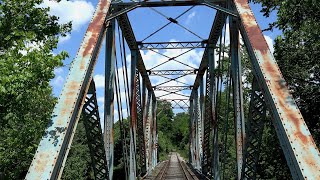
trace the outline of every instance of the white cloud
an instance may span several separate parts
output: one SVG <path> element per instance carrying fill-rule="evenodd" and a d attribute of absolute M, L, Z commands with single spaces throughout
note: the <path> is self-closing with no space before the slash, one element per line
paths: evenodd
<path fill-rule="evenodd" d="M 192 13 L 187 16 L 187 19 L 185 23 L 188 24 L 189 24 L 194 17 L 195 17 L 196 13 L 194 10 Z"/>
<path fill-rule="evenodd" d="M 51 81 L 51 85 L 54 86 L 62 87 L 62 86 L 64 82 L 64 78 L 60 75 L 56 77 Z"/>
<path fill-rule="evenodd" d="M 58 67 L 60 68 L 55 68 L 54 70 L 54 74 L 57 75 L 62 74 L 64 71 L 62 67 Z"/>
<path fill-rule="evenodd" d="M 40 7 L 50 7 L 50 10 L 49 14 L 52 15 L 59 17 L 59 23 L 62 24 L 72 21 L 72 29 L 77 31 L 84 25 L 90 21 L 93 15 L 94 11 L 94 7 L 90 1 L 82 0 L 72 0 L 74 1 L 61 0 L 59 3 L 55 1 L 49 0 L 44 0 Z M 64 42 L 70 39 L 70 34 L 69 36 L 63 37 L 60 38 L 60 42 Z"/>
<path fill-rule="evenodd" d="M 104 102 L 104 97 L 98 97 L 97 100 L 97 102 L 101 103 L 103 106 Z"/>
<path fill-rule="evenodd" d="M 104 75 L 98 74 L 94 76 L 94 79 L 96 88 L 104 88 L 105 86 L 105 79 Z"/>
<path fill-rule="evenodd" d="M 273 42 L 272 38 L 266 35 L 264 35 L 264 39 L 265 38 L 270 50 L 272 54 L 274 53 L 274 49 Z"/>
<path fill-rule="evenodd" d="M 57 87 L 62 87 L 63 84 L 65 80 L 63 76 L 63 71 L 64 73 L 63 67 L 59 67 L 54 69 L 55 78 L 51 80 L 50 84 L 52 85 L 50 86 Z"/>
<path fill-rule="evenodd" d="M 59 22 L 62 23 L 66 23 L 70 21 L 72 21 L 74 30 L 78 30 L 82 25 L 88 22 L 91 18 L 94 12 L 94 8 L 91 2 L 87 1 L 76 0 L 72 1 L 62 0 L 59 3 L 55 1 L 49 0 L 44 0 L 43 5 L 45 7 L 50 7 L 50 13 L 51 15 L 55 15 L 59 17 Z"/>
<path fill-rule="evenodd" d="M 63 43 L 67 41 L 72 37 L 70 36 L 72 35 L 68 34 L 64 37 L 60 36 L 62 37 L 59 37 L 59 43 Z"/>

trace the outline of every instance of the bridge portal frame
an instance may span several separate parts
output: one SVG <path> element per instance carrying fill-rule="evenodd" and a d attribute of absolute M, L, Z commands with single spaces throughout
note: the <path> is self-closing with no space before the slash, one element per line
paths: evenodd
<path fill-rule="evenodd" d="M 214 0 L 209 2 L 204 0 L 194 1 L 162 1 L 119 3 L 106 0 L 100 0 L 77 55 L 72 64 L 65 84 L 57 104 L 54 109 L 50 123 L 40 143 L 34 158 L 25 179 L 60 179 L 67 156 L 83 106 L 85 97 L 88 93 L 93 71 L 103 38 L 111 22 L 116 18 L 120 26 L 127 43 L 134 56 L 136 64 L 132 68 L 136 74 L 132 74 L 131 97 L 131 112 L 132 116 L 130 129 L 132 137 L 130 145 L 130 180 L 146 173 L 150 163 L 146 161 L 145 140 L 143 116 L 142 111 L 147 108 L 146 104 L 152 104 L 153 112 L 153 124 L 155 124 L 155 103 L 150 103 L 149 94 L 153 102 L 156 98 L 149 77 L 139 50 L 139 44 L 136 40 L 126 13 L 138 7 L 183 6 L 203 5 L 214 8 L 217 12 L 205 49 L 191 94 L 190 103 L 190 112 L 194 112 L 191 117 L 201 121 L 201 114 L 198 99 L 198 88 L 203 85 L 203 76 L 208 69 L 213 69 L 208 61 L 211 48 L 216 45 L 227 17 L 230 18 L 232 57 L 234 96 L 235 120 L 236 126 L 238 179 L 240 179 L 247 167 L 242 163 L 247 161 L 243 155 L 247 153 L 243 114 L 242 103 L 240 63 L 237 53 L 239 46 L 239 31 L 246 46 L 254 69 L 254 73 L 268 108 L 273 118 L 273 122 L 292 175 L 293 179 L 305 179 L 315 177 L 320 177 L 320 154 L 297 106 L 287 87 L 286 83 L 257 23 L 248 3 L 246 0 Z M 209 151 L 199 152 L 204 144 L 199 144 L 202 125 L 194 121 L 194 134 L 190 140 L 197 156 Z M 111 125 L 106 130 L 109 137 L 105 138 L 106 150 L 108 169 L 110 178 L 110 170 L 114 161 L 110 160 L 113 138 Z M 207 173 L 211 173 L 215 178 L 219 179 L 219 162 L 216 149 L 213 151 L 213 167 L 202 167 Z M 214 130 L 215 116 L 214 111 L 215 101 L 214 94 L 211 98 L 212 112 L 211 120 L 213 127 L 203 125 L 204 128 L 213 129 L 214 143 L 216 145 L 216 130 Z M 148 102 L 146 103 L 146 93 L 139 94 L 141 89 L 139 80 L 140 75 L 144 85 L 142 91 L 148 90 Z M 201 163 L 201 159 L 191 159 L 198 168 L 202 164 L 208 166 L 208 164 Z M 135 150 L 138 146 L 139 152 L 139 167 L 137 167 Z M 154 148 L 149 148 L 153 158 L 156 153 Z M 155 141 L 155 135 L 156 129 L 153 128 L 153 141 Z M 205 129 L 203 136 L 206 137 L 209 131 Z M 137 138 L 134 136 L 137 127 Z M 108 123 L 112 123 L 112 115 Z M 110 97 L 107 101 L 113 101 Z M 208 103 L 204 103 L 205 108 Z M 151 164 L 155 164 L 153 159 Z"/>

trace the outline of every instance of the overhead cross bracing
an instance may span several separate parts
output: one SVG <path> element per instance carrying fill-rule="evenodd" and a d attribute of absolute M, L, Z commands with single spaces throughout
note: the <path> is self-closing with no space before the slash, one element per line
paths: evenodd
<path fill-rule="evenodd" d="M 243 0 L 183 1 L 166 1 L 124 2 L 100 0 L 96 11 L 72 65 L 61 95 L 54 109 L 50 123 L 41 141 L 27 175 L 25 179 L 60 179 L 81 112 L 86 115 L 89 125 L 86 130 L 89 138 L 98 137 L 90 144 L 91 154 L 96 179 L 112 179 L 114 163 L 114 121 L 119 120 L 123 161 L 125 168 L 124 173 L 128 180 L 143 177 L 151 171 L 158 163 L 157 104 L 161 99 L 170 102 L 173 108 L 180 108 L 187 112 L 190 118 L 189 159 L 190 165 L 207 177 L 216 179 L 225 178 L 226 162 L 230 157 L 226 152 L 232 143 L 235 148 L 235 175 L 236 179 L 257 178 L 257 165 L 267 112 L 273 117 L 272 121 L 293 179 L 310 179 L 320 176 L 320 161 L 319 152 L 305 123 L 288 89 L 275 60 L 269 49 L 247 1 Z M 104 66 L 105 72 L 104 95 L 104 104 L 103 128 L 98 125 L 99 116 L 93 80 L 93 72 L 101 47 L 105 47 Z M 251 97 L 245 100 L 249 102 L 248 112 L 244 106 L 242 71 L 240 36 L 241 36 L 249 56 L 248 60 L 252 67 Z M 181 19 L 200 6 L 206 8 L 200 10 L 209 12 L 211 23 L 201 24 L 202 31 L 197 31 Z M 160 18 L 155 21 L 147 22 L 145 16 L 138 16 L 141 9 L 140 14 L 148 12 Z M 170 39 L 170 35 L 179 34 L 187 39 Z M 174 13 L 168 14 L 162 8 L 175 8 Z M 129 131 L 124 127 L 125 118 L 129 118 Z M 233 130 L 234 137 L 230 137 L 227 132 Z M 172 26 L 177 28 L 173 31 L 165 31 Z M 134 11 L 139 13 L 134 16 L 129 15 Z M 226 107 L 222 107 L 222 101 L 226 101 Z M 204 19 L 196 21 L 202 23 Z M 219 125 L 224 127 L 221 131 Z M 102 46 L 104 40 L 106 45 Z"/>

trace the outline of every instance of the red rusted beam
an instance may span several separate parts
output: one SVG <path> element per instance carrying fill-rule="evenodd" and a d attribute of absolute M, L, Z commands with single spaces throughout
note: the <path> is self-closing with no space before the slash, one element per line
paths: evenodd
<path fill-rule="evenodd" d="M 26 178 L 30 180 L 55 179 L 59 179 L 62 174 L 64 164 L 68 154 L 75 130 L 84 102 L 84 97 L 87 93 L 89 87 L 89 83 L 92 77 L 93 68 L 95 64 L 101 44 L 103 38 L 105 33 L 105 19 L 109 9 L 110 4 L 110 0 L 100 0 L 98 4 L 93 18 L 91 21 L 77 55 L 73 61 L 67 78 L 61 94 L 51 116 L 52 118 L 48 127 L 40 143 L 28 172 Z"/>
<path fill-rule="evenodd" d="M 288 89 L 286 81 L 285 81 L 277 64 L 257 23 L 253 13 L 251 10 L 247 0 L 234 0 L 234 4 L 240 16 L 242 23 L 240 28 L 242 36 L 247 47 L 261 89 L 262 89 L 272 114 L 274 123 L 279 139 L 290 169 L 293 179 L 318 179 L 320 176 L 320 155 L 315 143 L 293 98 Z"/>

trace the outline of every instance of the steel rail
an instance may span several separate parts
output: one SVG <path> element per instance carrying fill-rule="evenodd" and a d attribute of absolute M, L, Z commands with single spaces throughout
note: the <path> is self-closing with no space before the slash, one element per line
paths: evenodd
<path fill-rule="evenodd" d="M 164 179 L 165 176 L 163 175 L 165 175 L 170 164 L 170 160 L 166 161 L 166 164 L 165 164 L 157 175 L 155 179 L 160 179 L 160 180 Z"/>
<path fill-rule="evenodd" d="M 186 179 L 189 180 L 193 180 L 196 178 L 193 178 L 192 174 L 188 171 L 182 162 L 176 152 L 175 154 L 178 160 L 180 166 Z"/>

